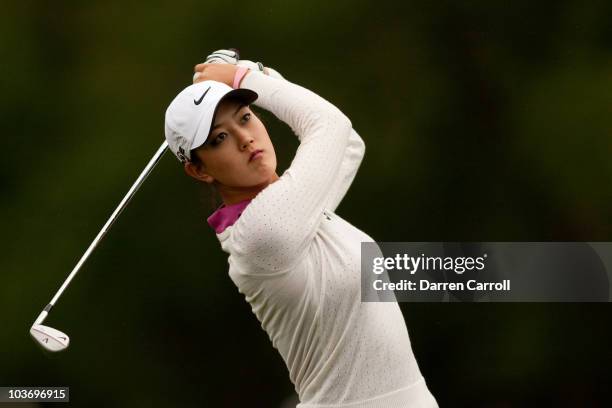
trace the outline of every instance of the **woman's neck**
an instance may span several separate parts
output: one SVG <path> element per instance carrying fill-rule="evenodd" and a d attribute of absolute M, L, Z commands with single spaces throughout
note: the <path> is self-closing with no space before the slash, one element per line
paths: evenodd
<path fill-rule="evenodd" d="M 267 182 L 263 184 L 249 187 L 231 187 L 223 185 L 217 185 L 217 188 L 224 204 L 227 206 L 239 203 L 243 201 L 252 199 L 269 185 L 279 179 L 279 177 L 275 172 L 271 179 Z"/>

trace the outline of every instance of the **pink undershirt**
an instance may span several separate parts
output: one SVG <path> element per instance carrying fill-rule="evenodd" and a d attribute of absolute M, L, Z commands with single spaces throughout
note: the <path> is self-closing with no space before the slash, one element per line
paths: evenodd
<path fill-rule="evenodd" d="M 227 206 L 224 204 L 219 207 L 214 213 L 207 218 L 209 225 L 214 229 L 217 234 L 219 234 L 229 227 L 233 225 L 251 201 L 251 199 L 249 199 L 238 203 Z"/>

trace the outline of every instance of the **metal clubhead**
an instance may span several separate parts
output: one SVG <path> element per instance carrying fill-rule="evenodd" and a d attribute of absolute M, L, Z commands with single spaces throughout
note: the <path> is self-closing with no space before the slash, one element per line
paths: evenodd
<path fill-rule="evenodd" d="M 70 339 L 65 333 L 47 326 L 42 325 L 33 325 L 30 330 L 30 333 L 35 340 L 46 350 L 54 352 L 61 351 L 68 347 Z"/>

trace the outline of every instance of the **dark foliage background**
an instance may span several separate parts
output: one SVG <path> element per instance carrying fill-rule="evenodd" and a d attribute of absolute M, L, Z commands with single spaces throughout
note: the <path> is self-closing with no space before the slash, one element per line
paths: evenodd
<path fill-rule="evenodd" d="M 245 57 L 276 68 L 289 79 L 315 91 L 343 109 L 367 144 L 367 154 L 359 174 L 338 213 L 379 241 L 609 241 L 612 234 L 612 25 L 612 3 L 605 1 L 350 1 L 266 2 L 128 1 L 8 1 L 0 14 L 0 122 L 2 129 L 0 171 L 0 324 L 0 385 L 70 385 L 71 405 L 92 407 L 157 406 L 278 407 L 293 392 L 283 363 L 227 274 L 226 258 L 205 221 L 210 206 L 168 153 L 163 159 L 48 318 L 49 325 L 68 331 L 74 341 L 67 352 L 47 356 L 29 339 L 28 327 L 57 289 L 163 139 L 163 112 L 176 93 L 190 82 L 192 67 L 214 49 L 237 46 Z M 607 406 L 611 362 L 610 304 L 447 304 L 402 304 L 419 365 L 441 406 L 498 407 L 549 406 Z M 288 127 L 264 113 L 283 169 L 287 167 L 297 144 Z"/>

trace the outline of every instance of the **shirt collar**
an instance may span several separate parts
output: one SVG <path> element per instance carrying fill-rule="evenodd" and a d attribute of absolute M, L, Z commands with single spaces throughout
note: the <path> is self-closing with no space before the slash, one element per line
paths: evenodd
<path fill-rule="evenodd" d="M 234 224 L 251 201 L 251 198 L 232 205 L 227 206 L 224 204 L 219 207 L 214 213 L 207 218 L 208 223 L 215 231 L 218 234 L 222 233 L 227 228 Z"/>

